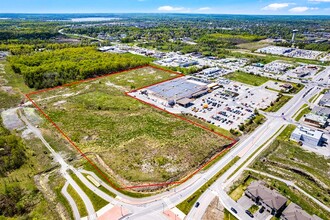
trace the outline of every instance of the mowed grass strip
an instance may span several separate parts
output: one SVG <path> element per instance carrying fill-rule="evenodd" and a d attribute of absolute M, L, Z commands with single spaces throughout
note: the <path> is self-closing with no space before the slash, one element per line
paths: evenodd
<path fill-rule="evenodd" d="M 117 178 L 123 178 L 128 181 L 140 183 L 147 182 L 161 182 L 178 180 L 199 167 L 207 161 L 216 153 L 220 151 L 232 141 L 205 130 L 179 118 L 157 109 L 125 95 L 123 90 L 155 83 L 178 76 L 175 74 L 157 70 L 151 74 L 149 71 L 154 71 L 152 67 L 114 75 L 86 83 L 38 94 L 33 97 L 55 123 L 86 153 L 91 152 L 99 154 L 108 167 L 113 170 Z M 157 73 L 161 71 L 161 76 Z"/>
<path fill-rule="evenodd" d="M 194 205 L 198 199 L 207 189 L 208 188 L 222 175 L 233 165 L 240 159 L 237 155 L 235 158 L 234 158 L 224 167 L 213 177 L 202 186 L 193 194 L 190 196 L 185 200 L 179 204 L 178 203 L 177 208 L 181 210 L 183 213 L 188 214 L 191 209 Z"/>
<path fill-rule="evenodd" d="M 71 185 L 69 185 L 67 189 L 67 191 L 71 196 L 75 202 L 79 211 L 80 216 L 83 217 L 87 216 L 88 215 L 87 210 L 85 204 L 82 199 L 79 195 Z"/>
<path fill-rule="evenodd" d="M 305 107 L 304 109 L 300 111 L 300 113 L 296 116 L 295 121 L 299 121 L 302 117 L 311 112 L 311 109 L 309 107 Z"/>
<path fill-rule="evenodd" d="M 284 106 L 292 97 L 290 96 L 282 95 L 280 94 L 276 101 L 273 103 L 268 108 L 263 111 L 267 112 L 276 112 Z"/>
<path fill-rule="evenodd" d="M 263 84 L 269 80 L 269 79 L 265 77 L 252 74 L 240 71 L 236 71 L 236 72 L 229 74 L 225 76 L 224 77 L 229 79 L 235 81 L 251 85 L 255 86 L 259 86 Z"/>
<path fill-rule="evenodd" d="M 73 179 L 85 193 L 89 198 L 92 203 L 95 210 L 96 211 L 100 210 L 102 208 L 108 204 L 109 203 L 97 195 L 82 182 L 81 181 L 75 174 L 71 173 L 70 175 Z"/>

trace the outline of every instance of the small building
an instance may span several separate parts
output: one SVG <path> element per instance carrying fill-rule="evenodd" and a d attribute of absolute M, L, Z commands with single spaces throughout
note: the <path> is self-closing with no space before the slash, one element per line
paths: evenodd
<path fill-rule="evenodd" d="M 327 93 L 323 95 L 323 96 L 319 102 L 319 105 L 322 106 L 326 107 L 330 107 L 330 92 L 327 92 Z"/>
<path fill-rule="evenodd" d="M 187 98 L 183 98 L 181 99 L 176 101 L 176 105 L 177 104 L 186 108 L 190 106 L 191 104 L 192 106 L 192 101 L 194 100 Z"/>
<path fill-rule="evenodd" d="M 304 121 L 314 126 L 324 128 L 327 126 L 327 117 L 325 116 L 318 115 L 311 113 L 306 115 Z"/>
<path fill-rule="evenodd" d="M 285 209 L 287 200 L 286 198 L 276 191 L 269 188 L 265 186 L 264 182 L 260 181 L 253 181 L 247 188 L 245 192 L 245 195 L 252 200 L 257 204 L 263 206 L 267 212 L 268 211 L 271 214 L 275 216 L 280 216 L 283 210 Z"/>
<path fill-rule="evenodd" d="M 217 89 L 220 87 L 218 83 L 211 83 L 207 85 L 208 89 L 212 90 Z"/>
<path fill-rule="evenodd" d="M 195 65 L 198 65 L 198 62 L 193 60 L 191 61 L 183 62 L 178 65 L 181 67 L 187 67 Z"/>
<path fill-rule="evenodd" d="M 214 68 L 209 68 L 205 69 L 202 71 L 200 72 L 205 75 L 209 75 L 219 72 L 220 70 L 220 69 L 216 67 Z"/>
<path fill-rule="evenodd" d="M 313 129 L 311 129 L 306 127 L 298 126 L 292 133 L 290 139 L 295 140 L 293 141 L 301 142 L 306 145 L 311 146 L 318 146 L 321 144 L 322 140 L 323 132 Z"/>
<path fill-rule="evenodd" d="M 324 117 L 329 118 L 330 116 L 330 108 L 324 107 L 315 106 L 312 110 L 312 113 L 317 114 L 315 115 L 326 116 Z"/>
<path fill-rule="evenodd" d="M 320 220 L 322 219 L 315 215 L 312 216 L 310 215 L 301 208 L 301 207 L 296 204 L 292 202 L 287 207 L 282 213 L 281 219 L 284 220 Z"/>
<path fill-rule="evenodd" d="M 285 91 L 288 91 L 293 88 L 291 84 L 287 83 L 282 85 L 279 87 L 283 87 Z"/>

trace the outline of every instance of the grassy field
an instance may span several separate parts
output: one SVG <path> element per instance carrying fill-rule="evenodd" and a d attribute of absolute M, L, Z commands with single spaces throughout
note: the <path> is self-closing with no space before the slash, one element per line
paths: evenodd
<path fill-rule="evenodd" d="M 298 144 L 289 140 L 291 134 L 295 127 L 294 125 L 289 125 L 270 146 L 258 156 L 251 166 L 251 168 L 259 170 L 281 178 L 293 181 L 298 186 L 305 190 L 308 193 L 326 205 L 330 205 L 330 196 L 328 193 L 330 186 L 330 181 L 328 177 L 328 173 L 330 168 L 330 159 L 302 149 Z M 302 198 L 298 199 L 302 201 Z"/>
<path fill-rule="evenodd" d="M 243 195 L 246 189 L 250 184 L 252 182 L 256 179 L 254 178 L 253 178 L 249 176 L 249 177 L 245 179 L 239 184 L 231 189 L 229 195 L 233 200 L 237 202 Z"/>
<path fill-rule="evenodd" d="M 241 158 L 238 157 L 236 157 L 233 159 L 222 169 L 212 178 L 202 186 L 193 194 L 181 203 L 177 205 L 177 208 L 181 210 L 183 213 L 188 214 L 191 209 L 194 205 L 198 199 L 207 189 L 208 188 L 223 174 L 234 164 Z"/>
<path fill-rule="evenodd" d="M 84 217 L 88 215 L 86 207 L 82 199 L 79 195 L 71 185 L 69 185 L 67 189 L 67 191 L 71 196 L 75 202 L 79 211 L 81 217 Z"/>
<path fill-rule="evenodd" d="M 4 61 L 0 61 L 0 109 L 5 109 L 16 106 L 19 104 L 22 99 L 22 96 L 17 89 L 13 88 L 9 88 L 15 83 L 13 83 L 13 79 L 15 79 L 16 75 L 14 76 L 12 72 L 7 68 L 7 63 Z M 8 88 L 8 92 L 2 89 L 2 85 Z"/>
<path fill-rule="evenodd" d="M 263 41 L 257 41 L 259 42 L 254 42 L 239 44 L 236 46 L 239 48 L 246 49 L 252 51 L 254 51 L 258 49 L 272 45 L 271 43 Z"/>
<path fill-rule="evenodd" d="M 97 170 L 88 162 L 84 159 L 81 161 L 80 161 L 82 166 L 85 170 L 93 172 L 102 180 L 106 183 L 108 182 L 108 179 L 111 181 L 112 185 L 113 185 L 118 188 L 122 187 L 121 186 L 112 176 L 108 175 L 107 175 L 107 179 Z M 119 190 L 122 194 L 135 198 L 141 198 L 148 197 L 152 195 L 155 195 L 155 193 L 141 192 L 137 192 L 125 190 L 121 189 L 123 190 Z M 104 174 L 107 174 L 107 172 L 102 168 L 104 167 L 99 167 L 99 169 L 101 169 Z M 90 157 L 91 160 L 95 159 Z M 112 196 L 115 197 L 115 195 Z"/>
<path fill-rule="evenodd" d="M 263 111 L 270 112 L 275 112 L 279 110 L 281 108 L 292 98 L 291 96 L 281 95 L 280 95 L 274 104 L 270 106 L 266 109 Z"/>
<path fill-rule="evenodd" d="M 144 104 L 124 94 L 128 89 L 141 87 L 175 77 L 175 74 L 149 68 L 145 68 L 124 73 L 113 75 L 90 82 L 50 91 L 36 95 L 33 98 L 69 137 L 86 153 L 90 152 L 97 153 L 114 172 L 116 178 L 122 181 L 137 182 L 159 182 L 178 179 L 205 163 L 207 159 L 227 145 L 230 141 L 159 110 Z"/>
<path fill-rule="evenodd" d="M 74 180 L 85 193 L 88 196 L 92 203 L 95 210 L 97 211 L 99 210 L 108 204 L 108 202 L 104 200 L 100 197 L 97 195 L 90 189 L 84 184 L 80 181 L 80 180 L 76 175 L 72 173 L 71 176 Z"/>
<path fill-rule="evenodd" d="M 103 186 L 99 186 L 98 189 L 104 192 L 114 198 L 116 197 L 116 194 L 110 191 L 106 188 Z M 94 183 L 90 181 L 87 177 L 90 175 L 86 174 L 83 174 L 88 181 L 94 185 Z"/>
<path fill-rule="evenodd" d="M 268 78 L 261 76 L 259 76 L 240 71 L 236 71 L 236 72 L 229 74 L 225 76 L 224 77 L 229 79 L 235 81 L 251 85 L 255 86 L 259 86 L 263 84 L 269 80 Z"/>

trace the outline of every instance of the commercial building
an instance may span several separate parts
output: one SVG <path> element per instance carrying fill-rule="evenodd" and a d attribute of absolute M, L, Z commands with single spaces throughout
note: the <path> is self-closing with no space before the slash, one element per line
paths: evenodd
<path fill-rule="evenodd" d="M 314 126 L 321 127 L 321 128 L 325 128 L 327 125 L 327 117 L 325 116 L 317 115 L 312 113 L 305 115 L 305 119 L 304 121 Z"/>
<path fill-rule="evenodd" d="M 146 88 L 149 96 L 152 96 L 172 104 L 177 103 L 183 106 L 188 106 L 191 101 L 191 99 L 200 97 L 208 92 L 208 88 L 205 84 L 201 83 L 182 77 L 158 84 Z"/>
<path fill-rule="evenodd" d="M 327 118 L 329 118 L 330 116 L 330 108 L 324 107 L 315 106 L 312 110 L 312 114 L 313 113 L 317 115 L 323 116 Z"/>
<path fill-rule="evenodd" d="M 321 145 L 322 140 L 323 132 L 313 129 L 308 128 L 306 127 L 298 126 L 292 133 L 290 138 L 295 141 L 300 142 L 308 146 L 317 146 Z"/>
<path fill-rule="evenodd" d="M 253 181 L 248 187 L 245 192 L 245 194 L 248 198 L 252 199 L 255 203 L 264 207 L 266 211 L 270 213 L 275 216 L 280 216 L 283 210 L 285 209 L 286 205 L 287 199 L 275 190 L 272 190 L 265 186 L 264 182 L 260 181 Z"/>
<path fill-rule="evenodd" d="M 326 92 L 328 93 L 324 94 L 320 101 L 319 100 L 319 105 L 321 106 L 330 107 L 330 92 Z"/>

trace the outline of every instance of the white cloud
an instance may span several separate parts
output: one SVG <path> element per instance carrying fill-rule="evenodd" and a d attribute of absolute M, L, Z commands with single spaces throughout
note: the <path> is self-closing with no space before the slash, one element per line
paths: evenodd
<path fill-rule="evenodd" d="M 199 11 L 208 11 L 212 9 L 209 7 L 203 7 L 196 10 Z"/>
<path fill-rule="evenodd" d="M 187 10 L 183 7 L 179 7 L 167 6 L 162 6 L 157 9 L 160 11 L 182 11 Z"/>
<path fill-rule="evenodd" d="M 264 10 L 269 10 L 274 11 L 285 8 L 289 6 L 289 3 L 272 3 L 274 4 L 270 4 L 263 8 L 261 9 Z"/>
<path fill-rule="evenodd" d="M 330 0 L 307 0 L 310 2 L 330 2 Z"/>
<path fill-rule="evenodd" d="M 294 7 L 295 8 L 291 8 L 289 11 L 289 12 L 296 13 L 301 13 L 305 12 L 309 10 L 318 10 L 318 8 L 314 7 L 316 8 L 312 7 L 311 8 L 307 7 Z"/>

